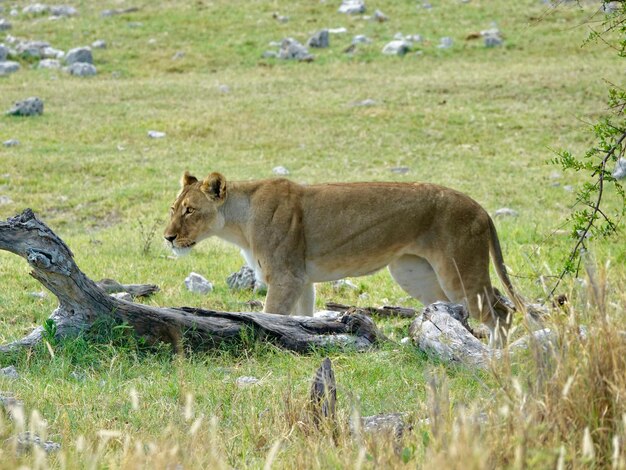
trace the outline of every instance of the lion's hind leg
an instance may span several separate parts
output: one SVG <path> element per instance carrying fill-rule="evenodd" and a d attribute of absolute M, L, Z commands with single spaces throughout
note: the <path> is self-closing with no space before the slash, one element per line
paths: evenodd
<path fill-rule="evenodd" d="M 435 271 L 429 262 L 424 258 L 414 255 L 404 255 L 389 264 L 388 268 L 393 278 L 407 293 L 421 302 L 422 304 L 427 305 L 437 301 L 449 301 L 450 299 L 443 290 L 440 284 Z"/>

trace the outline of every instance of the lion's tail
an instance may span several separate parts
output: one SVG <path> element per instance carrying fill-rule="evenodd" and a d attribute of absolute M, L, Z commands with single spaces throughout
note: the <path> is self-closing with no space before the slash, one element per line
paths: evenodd
<path fill-rule="evenodd" d="M 492 219 L 489 216 L 490 236 L 490 251 L 496 272 L 504 287 L 507 293 L 510 297 L 518 311 L 524 313 L 526 310 L 526 304 L 521 296 L 519 296 L 514 289 L 506 269 L 500 244 L 496 229 Z"/>

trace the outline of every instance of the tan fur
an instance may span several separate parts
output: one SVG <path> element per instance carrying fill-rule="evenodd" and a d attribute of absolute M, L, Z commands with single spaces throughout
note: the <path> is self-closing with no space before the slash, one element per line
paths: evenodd
<path fill-rule="evenodd" d="M 314 283 L 370 274 L 388 265 L 393 277 L 405 291 L 425 304 L 439 300 L 464 303 L 473 317 L 485 323 L 493 330 L 498 323 L 504 333 L 509 329 L 511 312 L 491 284 L 489 273 L 489 256 L 491 252 L 497 274 L 518 308 L 521 304 L 507 275 L 495 227 L 487 212 L 468 196 L 448 188 L 426 183 L 356 183 L 300 185 L 285 179 L 244 182 L 231 182 L 214 172 L 201 182 L 186 172 L 181 181 L 182 189 L 172 207 L 171 220 L 164 235 L 175 251 L 183 251 L 205 238 L 214 235 L 240 246 L 248 263 L 269 287 L 264 311 L 281 314 L 312 314 L 314 305 Z"/>

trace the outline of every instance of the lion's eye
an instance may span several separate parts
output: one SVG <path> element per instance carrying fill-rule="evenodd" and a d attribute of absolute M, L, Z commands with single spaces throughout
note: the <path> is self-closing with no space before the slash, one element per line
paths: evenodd
<path fill-rule="evenodd" d="M 187 207 L 184 212 L 184 215 L 188 215 L 193 213 L 196 210 L 190 207 Z"/>

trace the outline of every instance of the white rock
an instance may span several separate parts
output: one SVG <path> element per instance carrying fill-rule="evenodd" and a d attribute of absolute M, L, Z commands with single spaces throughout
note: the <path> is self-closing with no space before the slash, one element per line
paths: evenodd
<path fill-rule="evenodd" d="M 61 68 L 61 64 L 59 60 L 55 59 L 44 59 L 39 62 L 38 67 L 38 68 L 43 69 L 59 69 Z"/>
<path fill-rule="evenodd" d="M 19 145 L 20 143 L 20 141 L 16 139 L 10 139 L 3 142 L 3 144 L 4 147 L 14 147 Z"/>
<path fill-rule="evenodd" d="M 12 61 L 3 61 L 5 62 L 0 62 L 0 76 L 7 75 L 17 72 L 20 68 L 20 67 L 19 63 Z"/>
<path fill-rule="evenodd" d="M 210 293 L 213 289 L 213 284 L 199 274 L 192 272 L 184 281 L 186 286 L 189 291 L 200 294 L 206 294 Z"/>
<path fill-rule="evenodd" d="M 343 27 L 340 27 L 336 28 L 329 28 L 328 30 L 329 34 L 343 34 L 348 32 L 347 28 Z"/>
<path fill-rule="evenodd" d="M 401 344 L 410 344 L 411 340 L 411 338 L 409 337 L 403 337 L 400 341 Z"/>
<path fill-rule="evenodd" d="M 436 46 L 440 49 L 448 49 L 452 47 L 453 46 L 453 42 L 452 38 L 448 37 L 443 37 L 440 39 L 440 43 Z"/>
<path fill-rule="evenodd" d="M 87 47 L 77 47 L 69 50 L 65 59 L 67 64 L 70 65 L 74 63 L 86 63 L 93 64 L 93 58 L 91 48 Z"/>
<path fill-rule="evenodd" d="M 64 69 L 72 75 L 82 77 L 93 76 L 97 74 L 97 69 L 93 64 L 89 63 L 75 62 Z"/>
<path fill-rule="evenodd" d="M 283 166 L 277 166 L 272 169 L 272 172 L 276 175 L 282 176 L 286 176 L 290 174 L 289 170 L 287 169 Z"/>
<path fill-rule="evenodd" d="M 622 179 L 626 177 L 626 158 L 621 157 L 617 162 L 616 166 L 612 174 L 613 177 L 618 180 Z"/>
<path fill-rule="evenodd" d="M 364 35 L 355 35 L 352 40 L 352 44 L 367 44 L 371 43 L 371 40 Z"/>
<path fill-rule="evenodd" d="M 60 59 L 64 57 L 65 56 L 65 52 L 61 50 L 53 48 L 54 47 L 46 46 L 48 47 L 43 47 L 41 50 L 41 56 L 44 58 Z"/>
<path fill-rule="evenodd" d="M 14 203 L 12 202 L 14 201 L 7 196 L 1 195 L 0 196 L 0 205 L 6 205 Z"/>
<path fill-rule="evenodd" d="M 516 217 L 520 214 L 515 210 L 510 208 L 505 207 L 499 209 L 494 212 L 494 217 Z"/>
<path fill-rule="evenodd" d="M 46 13 L 50 10 L 49 6 L 44 4 L 39 3 L 35 3 L 25 7 L 22 9 L 22 13 L 27 14 L 34 15 L 38 15 Z"/>
<path fill-rule="evenodd" d="M 164 132 L 152 130 L 149 130 L 148 133 L 148 137 L 155 139 L 157 139 L 164 138 L 166 135 L 166 133 Z"/>
<path fill-rule="evenodd" d="M 237 378 L 235 383 L 239 388 L 243 388 L 248 387 L 254 385 L 260 384 L 260 380 L 254 377 L 250 376 L 243 376 L 238 378 Z"/>
<path fill-rule="evenodd" d="M 406 54 L 410 50 L 411 44 L 403 40 L 393 40 L 385 45 L 382 50 L 382 53 L 386 55 L 395 55 L 402 56 Z"/>
<path fill-rule="evenodd" d="M 343 0 L 338 10 L 339 13 L 350 14 L 361 14 L 365 12 L 366 8 L 365 4 L 363 0 Z"/>
<path fill-rule="evenodd" d="M 91 44 L 91 47 L 95 49 L 103 49 L 107 48 L 107 44 L 106 41 L 100 39 L 95 41 Z"/>
<path fill-rule="evenodd" d="M 50 7 L 50 13 L 55 16 L 62 17 L 69 17 L 77 15 L 77 9 L 71 6 L 67 5 L 54 5 Z"/>
<path fill-rule="evenodd" d="M 14 380 L 19 378 L 19 375 L 15 366 L 10 366 L 0 369 L 0 377 L 3 377 Z"/>
<path fill-rule="evenodd" d="M 364 100 L 355 102 L 352 103 L 352 106 L 357 107 L 365 107 L 374 106 L 378 103 L 374 100 L 369 98 Z"/>
<path fill-rule="evenodd" d="M 346 288 L 354 290 L 358 290 L 358 286 L 355 285 L 352 281 L 345 279 L 339 279 L 341 280 L 334 281 L 332 282 L 332 286 L 335 291 L 338 291 Z"/>

